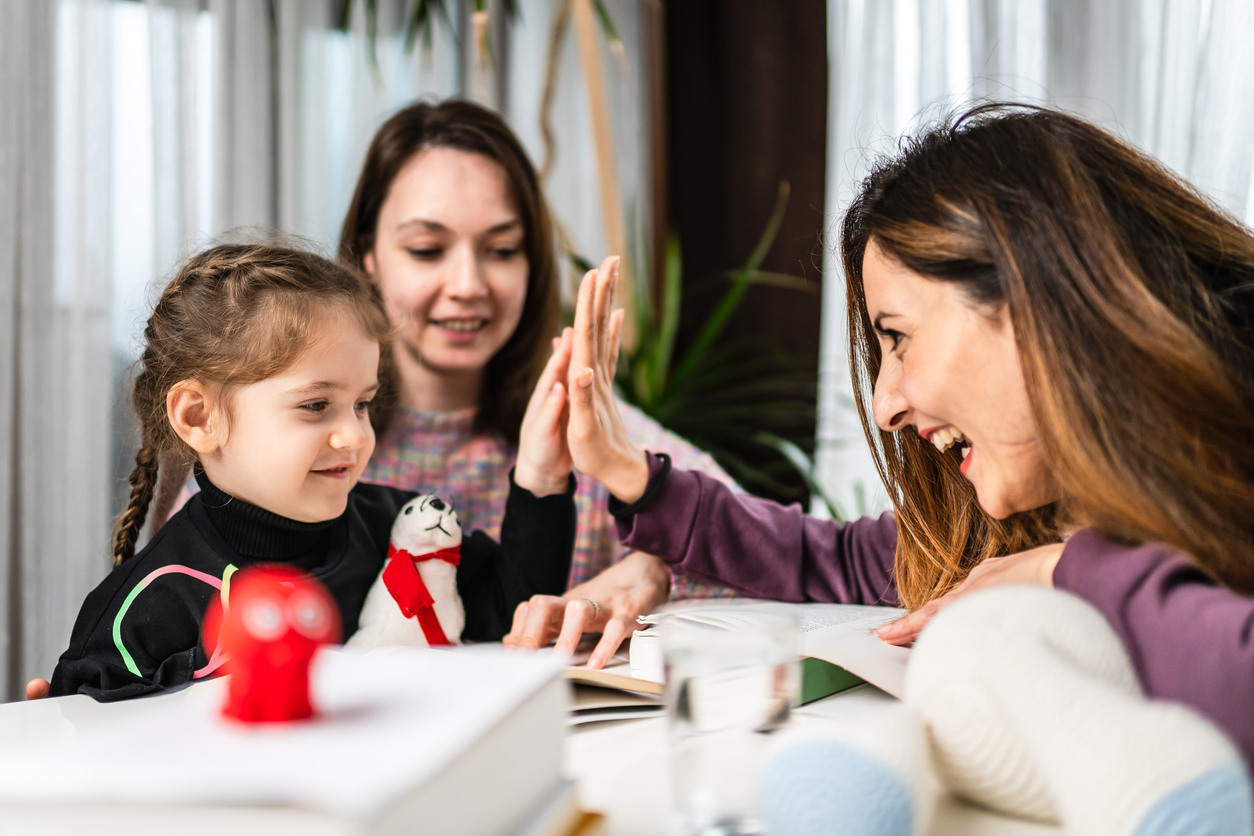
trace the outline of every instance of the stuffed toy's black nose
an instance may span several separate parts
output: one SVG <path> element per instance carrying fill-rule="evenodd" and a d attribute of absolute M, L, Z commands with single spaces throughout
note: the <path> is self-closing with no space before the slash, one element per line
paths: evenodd
<path fill-rule="evenodd" d="M 447 505 L 440 498 L 436 497 L 431 500 L 430 505 L 432 507 L 438 511 L 443 511 Z"/>

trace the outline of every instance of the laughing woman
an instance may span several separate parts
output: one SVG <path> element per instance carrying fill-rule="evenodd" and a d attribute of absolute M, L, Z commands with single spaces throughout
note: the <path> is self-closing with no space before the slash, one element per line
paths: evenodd
<path fill-rule="evenodd" d="M 895 513 L 839 525 L 727 490 L 631 443 L 617 417 L 606 371 L 614 353 L 613 263 L 584 280 L 576 323 L 569 436 L 577 467 L 606 484 L 624 544 L 662 556 L 673 567 L 765 598 L 902 604 L 910 614 L 879 632 L 890 643 L 910 643 L 938 609 L 970 591 L 1003 584 L 1037 584 L 1071 592 L 1101 612 L 1126 647 L 1147 696 L 1185 703 L 1217 724 L 1254 763 L 1254 331 L 1254 236 L 1153 160 L 1081 119 L 1051 110 L 988 105 L 920 136 L 870 174 L 844 219 L 841 246 L 847 285 L 851 365 L 860 414 Z"/>

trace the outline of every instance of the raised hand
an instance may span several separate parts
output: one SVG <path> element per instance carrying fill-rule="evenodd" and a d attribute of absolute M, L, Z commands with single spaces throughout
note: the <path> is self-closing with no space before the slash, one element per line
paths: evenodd
<path fill-rule="evenodd" d="M 560 337 L 553 339 L 553 354 L 544 369 L 529 401 L 520 432 L 519 449 L 515 472 L 515 483 L 538 496 L 566 493 L 572 464 L 571 454 L 566 440 L 567 404 L 564 382 L 567 377 L 573 337 L 572 329 L 567 328 Z"/>
<path fill-rule="evenodd" d="M 595 270 L 585 275 L 580 285 L 576 306 L 570 362 L 568 442 L 575 466 L 582 472 L 601 482 L 622 502 L 632 503 L 643 494 L 648 482 L 648 466 L 643 452 L 631 440 L 622 422 L 613 391 L 613 380 L 617 362 L 623 310 L 612 310 L 618 275 L 619 258 L 611 255 Z"/>

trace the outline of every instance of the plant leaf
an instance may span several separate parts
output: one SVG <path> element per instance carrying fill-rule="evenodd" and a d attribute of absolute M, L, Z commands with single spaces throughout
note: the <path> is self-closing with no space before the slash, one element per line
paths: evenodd
<path fill-rule="evenodd" d="M 678 237 L 673 233 L 668 237 L 663 279 L 662 307 L 656 340 L 653 389 L 658 392 L 665 391 L 668 380 L 674 345 L 677 337 L 681 307 L 682 283 L 682 256 Z"/>

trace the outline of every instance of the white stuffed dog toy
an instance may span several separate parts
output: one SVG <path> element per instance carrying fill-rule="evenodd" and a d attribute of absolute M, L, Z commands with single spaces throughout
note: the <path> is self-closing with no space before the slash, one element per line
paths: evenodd
<path fill-rule="evenodd" d="M 419 495 L 401 507 L 391 531 L 387 563 L 367 595 L 359 620 L 359 630 L 346 642 L 347 647 L 365 649 L 394 645 L 425 647 L 459 643 L 465 620 L 464 606 L 457 591 L 457 572 L 462 534 L 459 519 L 450 503 L 436 495 Z"/>

